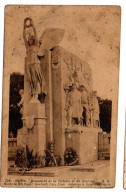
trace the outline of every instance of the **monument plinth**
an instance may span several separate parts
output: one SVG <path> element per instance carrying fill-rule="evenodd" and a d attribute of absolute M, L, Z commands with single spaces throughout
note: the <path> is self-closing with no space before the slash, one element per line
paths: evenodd
<path fill-rule="evenodd" d="M 98 128 L 80 127 L 78 128 L 74 127 L 70 129 L 67 129 L 65 133 L 66 141 L 66 148 L 73 148 L 73 150 L 75 150 L 77 154 L 79 159 L 78 164 L 83 164 L 91 162 L 98 160 L 98 133 L 103 131 L 101 130 L 103 129 Z M 90 142 L 89 140 L 90 138 Z"/>
<path fill-rule="evenodd" d="M 19 129 L 18 138 L 18 146 L 20 145 L 27 146 L 30 152 L 33 150 L 33 154 L 35 157 L 36 153 L 38 156 L 45 156 L 46 141 L 46 125 L 45 108 L 45 104 L 41 104 L 40 102 L 35 103 L 33 102 L 28 104 L 27 104 L 25 112 L 23 118 L 22 117 L 23 123 L 23 127 L 20 131 Z"/>

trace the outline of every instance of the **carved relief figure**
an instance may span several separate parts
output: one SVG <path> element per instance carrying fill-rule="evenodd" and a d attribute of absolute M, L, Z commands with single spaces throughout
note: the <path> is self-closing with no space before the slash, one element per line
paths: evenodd
<path fill-rule="evenodd" d="M 81 104 L 83 108 L 83 112 L 85 124 L 88 128 L 90 125 L 90 118 L 89 103 L 89 96 L 87 91 L 85 87 L 83 86 L 82 85 L 80 89 L 81 91 Z"/>
<path fill-rule="evenodd" d="M 67 97 L 66 103 L 66 107 L 65 107 L 68 112 L 68 127 L 71 127 L 73 124 L 72 125 L 73 119 L 75 124 L 80 124 L 80 120 L 82 117 L 82 112 L 81 99 L 81 95 L 79 91 L 78 92 L 77 87 L 75 83 L 73 85 L 72 83 L 72 88 Z"/>
<path fill-rule="evenodd" d="M 73 84 L 71 83 L 76 83 L 76 84 L 78 88 L 83 85 L 84 87 L 85 85 L 86 90 L 90 91 L 91 89 L 90 79 L 91 81 L 89 73 L 87 73 L 83 72 L 80 68 L 77 67 L 78 63 L 76 66 L 71 64 L 69 64 L 69 67 L 67 64 L 67 70 L 65 74 L 67 75 L 67 78 L 64 84 L 64 88 L 69 87 Z"/>

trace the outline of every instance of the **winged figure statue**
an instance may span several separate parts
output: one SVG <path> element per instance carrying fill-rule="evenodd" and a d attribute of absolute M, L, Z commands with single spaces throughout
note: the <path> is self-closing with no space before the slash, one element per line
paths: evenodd
<path fill-rule="evenodd" d="M 25 18 L 24 23 L 24 28 L 23 35 L 26 48 L 27 55 L 26 58 L 26 70 L 27 79 L 30 84 L 31 90 L 31 96 L 36 99 L 38 99 L 38 94 L 45 94 L 46 96 L 46 85 L 44 77 L 40 64 L 40 58 L 38 57 L 42 56 L 46 55 L 44 54 L 62 41 L 64 34 L 65 31 L 62 29 L 55 28 L 51 28 L 45 29 L 41 36 L 39 40 L 37 38 L 36 31 L 34 27 L 33 22 L 31 18 Z"/>

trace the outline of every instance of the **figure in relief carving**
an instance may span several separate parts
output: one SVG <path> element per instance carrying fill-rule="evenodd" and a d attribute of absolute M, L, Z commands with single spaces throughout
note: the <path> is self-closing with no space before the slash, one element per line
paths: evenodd
<path fill-rule="evenodd" d="M 24 40 L 27 51 L 26 64 L 26 72 L 27 78 L 29 82 L 31 89 L 31 96 L 36 99 L 38 99 L 38 94 L 47 94 L 46 90 L 46 86 L 44 77 L 41 66 L 40 61 L 40 57 L 44 56 L 46 52 L 47 51 L 51 49 L 56 45 L 62 40 L 64 34 L 64 30 L 55 28 L 50 28 L 45 30 L 42 35 L 39 41 L 37 39 L 35 28 L 34 28 L 32 19 L 30 18 L 26 18 L 24 21 Z"/>
<path fill-rule="evenodd" d="M 80 120 L 82 117 L 82 113 L 81 98 L 81 94 L 77 89 L 77 87 L 75 83 L 73 85 L 72 83 L 72 88 L 67 97 L 66 104 L 66 109 L 68 112 L 68 127 L 71 127 L 73 125 L 72 123 L 73 119 L 75 124 L 80 124 Z"/>
<path fill-rule="evenodd" d="M 81 104 L 83 108 L 84 118 L 85 124 L 88 128 L 90 125 L 90 118 L 89 103 L 89 96 L 87 91 L 85 87 L 83 86 L 82 85 L 80 89 L 81 91 Z"/>
<path fill-rule="evenodd" d="M 64 88 L 69 87 L 73 84 L 71 83 L 76 83 L 77 87 L 79 88 L 81 86 L 85 86 L 86 90 L 90 91 L 90 89 L 91 91 L 90 86 L 88 82 L 89 78 L 89 74 L 88 73 L 86 74 L 85 72 L 83 73 L 80 68 L 75 67 L 77 66 L 72 66 L 72 68 L 70 64 L 68 67 L 68 73 L 65 74 L 67 74 L 67 78 L 65 82 L 64 83 Z"/>

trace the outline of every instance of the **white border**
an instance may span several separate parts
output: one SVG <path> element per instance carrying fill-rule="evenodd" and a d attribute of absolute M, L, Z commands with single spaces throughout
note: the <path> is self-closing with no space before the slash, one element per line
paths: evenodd
<path fill-rule="evenodd" d="M 95 193 L 105 195 L 103 194 L 109 193 L 113 194 L 120 193 L 126 193 L 123 189 L 123 176 L 124 154 L 124 146 L 125 124 L 125 115 L 126 93 L 126 0 L 82 0 L 52 0 L 54 1 L 48 0 L 44 1 L 40 0 L 12 0 L 5 0 L 2 2 L 0 2 L 0 30 L 1 28 L 0 35 L 0 95 L 0 124 L 2 120 L 1 121 L 2 99 L 2 83 L 3 61 L 3 53 L 4 31 L 4 6 L 10 4 L 14 4 L 41 5 L 56 5 L 54 4 L 61 5 L 114 5 L 120 5 L 121 7 L 122 14 L 121 27 L 121 43 L 120 64 L 120 71 L 119 88 L 119 92 L 118 121 L 117 142 L 117 154 L 116 175 L 116 185 L 114 189 L 19 189 L 12 189 L 0 188 L 0 194 L 5 194 L 12 193 L 13 195 L 18 193 L 19 194 L 30 193 L 31 195 L 37 193 L 44 193 L 48 194 L 53 193 L 56 195 L 62 195 L 65 193 L 73 193 L 73 195 L 77 193 L 84 194 L 82 193 L 88 192 L 89 194 Z M 0 131 L 1 133 L 1 128 Z"/>

